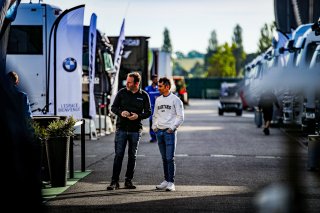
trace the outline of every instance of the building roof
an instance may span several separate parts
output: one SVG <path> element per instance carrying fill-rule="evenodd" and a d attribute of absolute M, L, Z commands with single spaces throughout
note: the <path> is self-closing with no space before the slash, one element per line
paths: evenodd
<path fill-rule="evenodd" d="M 194 67 L 196 63 L 200 63 L 198 64 L 203 65 L 204 63 L 204 59 L 202 58 L 184 58 L 180 59 L 176 59 L 176 63 L 178 63 L 184 70 L 189 71 Z"/>

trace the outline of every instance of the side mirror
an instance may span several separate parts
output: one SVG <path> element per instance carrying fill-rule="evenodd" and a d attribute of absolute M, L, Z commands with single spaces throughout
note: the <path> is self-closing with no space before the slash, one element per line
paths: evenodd
<path fill-rule="evenodd" d="M 311 27 L 312 31 L 314 31 L 316 36 L 320 35 L 320 24 L 319 19 L 318 21 L 314 23 Z"/>
<path fill-rule="evenodd" d="M 285 48 L 284 47 L 280 47 L 282 48 L 279 48 L 279 53 L 282 54 L 285 52 Z"/>

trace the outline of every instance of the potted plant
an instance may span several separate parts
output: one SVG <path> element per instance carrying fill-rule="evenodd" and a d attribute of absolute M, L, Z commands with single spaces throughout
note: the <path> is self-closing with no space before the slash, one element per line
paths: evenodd
<path fill-rule="evenodd" d="M 52 187 L 62 187 L 66 186 L 67 178 L 68 165 L 69 153 L 70 139 L 74 134 L 74 127 L 76 120 L 72 116 L 64 119 L 55 120 L 49 123 L 49 124 L 46 128 L 47 140 L 45 140 L 47 156 L 48 157 L 48 161 L 51 184 Z"/>
<path fill-rule="evenodd" d="M 36 120 L 31 120 L 32 123 L 31 124 L 34 138 L 35 144 L 38 144 L 40 148 L 40 155 L 41 179 L 43 183 L 49 181 L 50 179 L 48 164 L 47 155 L 46 153 L 45 142 L 48 137 L 48 134 L 46 130 L 46 126 L 42 123 Z"/>
<path fill-rule="evenodd" d="M 48 138 L 63 137 L 69 137 L 74 135 L 74 126 L 76 122 L 76 121 L 71 115 L 69 118 L 63 119 L 55 120 L 49 123 L 48 127 L 46 129 L 47 135 L 48 133 Z"/>
<path fill-rule="evenodd" d="M 35 140 L 40 140 L 42 142 L 47 139 L 48 135 L 46 129 L 46 127 L 41 125 L 40 123 L 36 121 L 32 121 L 32 127 L 34 132 L 34 136 Z"/>

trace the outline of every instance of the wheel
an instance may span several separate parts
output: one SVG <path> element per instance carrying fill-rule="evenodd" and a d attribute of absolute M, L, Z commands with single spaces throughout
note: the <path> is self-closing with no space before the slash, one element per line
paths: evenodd
<path fill-rule="evenodd" d="M 242 110 L 240 110 L 236 112 L 237 117 L 238 116 L 242 116 Z"/>

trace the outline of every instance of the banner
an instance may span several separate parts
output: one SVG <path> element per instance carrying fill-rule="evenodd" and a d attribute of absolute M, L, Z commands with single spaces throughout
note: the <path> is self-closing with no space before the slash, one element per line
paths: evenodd
<path fill-rule="evenodd" d="M 0 0 L 0 31 L 1 31 L 3 23 L 5 19 L 7 12 L 8 8 L 9 10 L 10 5 L 10 2 L 12 1 L 6 0 Z"/>
<path fill-rule="evenodd" d="M 121 61 L 122 56 L 124 47 L 125 35 L 124 29 L 125 25 L 125 19 L 123 19 L 123 20 L 119 36 L 117 44 L 117 47 L 115 52 L 114 65 L 116 75 L 115 75 L 112 87 L 111 103 L 113 103 L 115 96 L 118 90 L 118 86 L 119 76 Z"/>
<path fill-rule="evenodd" d="M 6 31 L 6 30 L 12 21 L 13 22 L 15 19 L 17 14 L 17 10 L 21 0 L 5 0 L 7 1 L 1 0 L 0 5 L 0 41 L 4 35 Z M 1 50 L 3 46 L 0 46 L 0 48 Z M 2 62 L 0 62 L 0 63 L 4 63 Z M 2 52 L 1 55 L 3 54 Z M 2 59 L 2 56 L 1 57 Z"/>
<path fill-rule="evenodd" d="M 94 92 L 95 74 L 95 68 L 96 48 L 96 39 L 97 41 L 96 34 L 96 24 L 97 18 L 96 14 L 93 13 L 91 17 L 90 23 L 89 36 L 88 35 L 89 41 L 88 40 L 89 48 L 89 116 L 94 119 L 96 116 L 96 108 Z"/>
<path fill-rule="evenodd" d="M 7 12 L 6 16 L 6 20 L 7 19 L 11 22 L 13 22 L 15 19 L 17 14 L 17 10 L 19 5 L 21 1 L 22 0 L 16 0 L 10 7 Z"/>
<path fill-rule="evenodd" d="M 51 42 L 49 61 L 49 97 L 48 101 L 49 109 L 49 114 L 61 116 L 72 116 L 76 119 L 82 119 L 82 64 L 83 30 L 84 4 L 65 11 L 58 17 L 53 26 L 50 38 Z"/>

